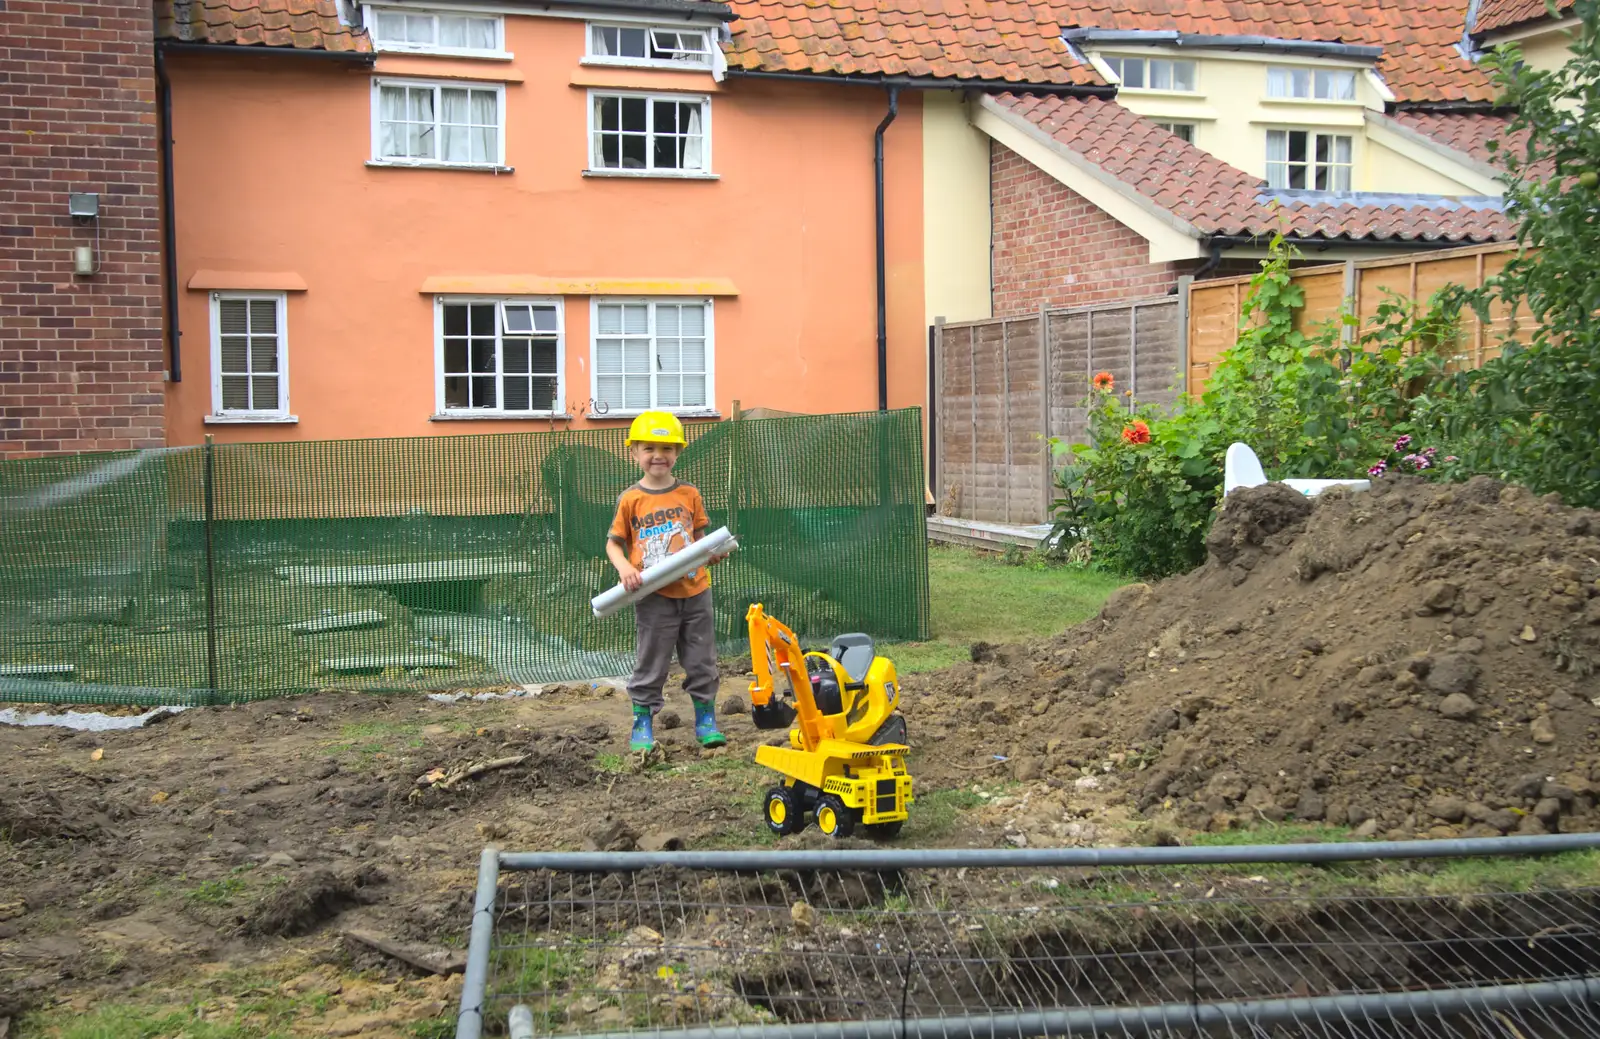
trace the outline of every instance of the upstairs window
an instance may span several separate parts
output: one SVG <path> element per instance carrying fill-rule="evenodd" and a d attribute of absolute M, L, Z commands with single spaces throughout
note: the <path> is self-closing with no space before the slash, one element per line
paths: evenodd
<path fill-rule="evenodd" d="M 437 404 L 441 413 L 449 415 L 519 416 L 552 414 L 562 397 L 563 353 L 560 303 L 555 300 L 520 298 L 502 299 L 444 299 L 438 300 Z"/>
<path fill-rule="evenodd" d="M 1187 143 L 1193 144 L 1195 139 L 1195 131 L 1196 127 L 1194 123 L 1182 122 L 1155 121 L 1156 126 L 1172 134 Z"/>
<path fill-rule="evenodd" d="M 660 95 L 593 93 L 591 100 L 591 169 L 671 174 L 706 173 L 710 168 L 709 103 L 705 98 Z"/>
<path fill-rule="evenodd" d="M 1348 69 L 1314 69 L 1307 67 L 1270 67 L 1268 71 L 1267 97 L 1275 99 L 1338 101 L 1356 101 L 1356 71 Z"/>
<path fill-rule="evenodd" d="M 1106 56 L 1104 60 L 1117 76 L 1124 88 L 1182 92 L 1196 92 L 1196 63 L 1191 60 L 1121 56 Z"/>
<path fill-rule="evenodd" d="M 1267 182 L 1271 189 L 1305 189 L 1348 194 L 1352 190 L 1353 138 L 1347 135 L 1300 130 L 1269 130 L 1267 137 Z"/>
<path fill-rule="evenodd" d="M 498 167 L 504 164 L 503 86 L 467 86 L 406 80 L 378 80 L 374 82 L 373 161 L 381 164 Z"/>
<path fill-rule="evenodd" d="M 591 24 L 589 28 L 589 48 L 586 60 L 603 63 L 710 69 L 711 65 L 711 42 L 708 32 L 703 29 L 605 25 Z"/>
<path fill-rule="evenodd" d="M 474 15 L 379 8 L 372 8 L 368 28 L 377 50 L 384 51 L 475 56 L 503 56 L 503 19 L 498 16 Z"/>

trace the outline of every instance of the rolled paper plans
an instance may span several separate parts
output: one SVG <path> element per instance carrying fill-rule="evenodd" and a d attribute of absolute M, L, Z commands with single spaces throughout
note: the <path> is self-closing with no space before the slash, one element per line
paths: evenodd
<path fill-rule="evenodd" d="M 725 526 L 640 572 L 643 580 L 638 589 L 629 593 L 621 583 L 593 598 L 591 604 L 595 618 L 604 618 L 673 582 L 705 563 L 713 556 L 729 554 L 738 548 L 738 542 Z"/>

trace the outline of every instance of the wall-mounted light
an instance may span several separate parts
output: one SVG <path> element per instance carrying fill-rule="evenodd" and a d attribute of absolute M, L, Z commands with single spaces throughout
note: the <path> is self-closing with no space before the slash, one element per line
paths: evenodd
<path fill-rule="evenodd" d="M 68 204 L 69 216 L 75 220 L 88 220 L 95 223 L 95 246 L 75 246 L 73 252 L 73 269 L 76 276 L 89 276 L 98 272 L 97 256 L 99 240 L 99 227 L 98 222 L 99 210 L 98 193 L 69 193 Z"/>

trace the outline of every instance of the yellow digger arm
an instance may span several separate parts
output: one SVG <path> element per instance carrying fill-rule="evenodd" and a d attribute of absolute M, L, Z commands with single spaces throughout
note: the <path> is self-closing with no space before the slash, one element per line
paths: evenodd
<path fill-rule="evenodd" d="M 754 680 L 749 687 L 752 718 L 759 729 L 786 728 L 798 713 L 802 750 L 814 752 L 823 740 L 834 738 L 833 726 L 816 705 L 802 650 L 794 633 L 779 621 L 766 615 L 760 603 L 748 607 L 747 622 Z M 787 682 L 794 707 L 774 701 L 775 669 L 782 672 Z"/>

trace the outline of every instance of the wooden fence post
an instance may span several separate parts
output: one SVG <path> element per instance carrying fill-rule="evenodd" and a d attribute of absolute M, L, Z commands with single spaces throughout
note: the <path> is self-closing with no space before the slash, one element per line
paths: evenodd
<path fill-rule="evenodd" d="M 1011 455 L 1011 421 L 1009 367 L 1009 331 L 1010 319 L 1001 322 L 1002 340 L 1002 355 L 1001 360 L 1002 382 L 1001 412 L 1003 417 L 1002 430 L 1004 446 L 1003 456 L 1004 476 L 1003 480 L 1004 494 L 1004 522 L 1009 523 L 1011 519 L 1011 484 L 1012 478 Z"/>
<path fill-rule="evenodd" d="M 1190 288 L 1194 280 L 1193 275 L 1184 275 L 1179 277 L 1177 284 L 1177 297 L 1178 305 L 1176 319 L 1178 332 L 1177 355 L 1178 367 L 1176 393 L 1180 397 L 1187 393 L 1189 371 L 1192 364 L 1190 324 Z"/>
<path fill-rule="evenodd" d="M 1041 428 L 1043 464 L 1042 515 L 1044 521 L 1049 522 L 1051 504 L 1053 500 L 1053 464 L 1051 442 L 1051 379 L 1049 325 L 1049 314 L 1047 305 L 1041 304 L 1039 315 L 1039 349 Z"/>
<path fill-rule="evenodd" d="M 1134 304 L 1128 307 L 1129 315 L 1129 384 L 1128 389 L 1133 394 L 1127 397 L 1127 409 L 1131 415 L 1136 406 L 1137 398 L 1137 317 L 1140 305 Z"/>
<path fill-rule="evenodd" d="M 943 339 L 945 320 L 944 316 L 935 316 L 933 331 L 933 350 L 930 359 L 930 399 L 928 407 L 929 421 L 929 467 L 928 480 L 934 496 L 936 514 L 942 506 L 944 491 L 942 484 L 942 453 L 939 440 L 943 424 L 947 419 L 941 406 L 945 394 L 943 375 Z"/>

